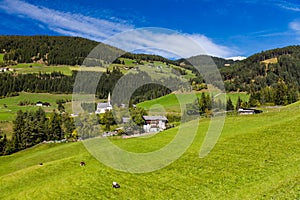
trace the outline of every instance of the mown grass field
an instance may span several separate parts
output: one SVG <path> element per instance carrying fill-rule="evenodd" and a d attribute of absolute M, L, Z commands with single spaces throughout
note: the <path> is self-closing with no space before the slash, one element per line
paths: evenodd
<path fill-rule="evenodd" d="M 43 109 L 47 112 L 52 112 L 52 110 L 57 108 L 56 100 L 59 99 L 66 99 L 71 100 L 73 95 L 69 94 L 59 94 L 37 93 L 31 93 L 21 92 L 19 96 L 11 97 L 0 99 L 0 121 L 11 121 L 15 119 L 16 114 L 18 110 L 28 111 L 32 110 L 36 110 L 40 107 L 35 106 L 35 103 L 39 101 L 46 102 L 50 103 L 52 105 L 49 107 L 43 107 Z M 34 103 L 34 105 L 21 106 L 17 105 L 22 101 L 26 101 Z M 65 107 L 66 107 L 67 111 L 71 111 L 71 103 L 67 103 Z"/>
<path fill-rule="evenodd" d="M 19 73 L 25 73 L 23 74 L 32 73 L 40 73 L 38 72 L 45 73 L 51 73 L 55 71 L 58 72 L 60 72 L 66 75 L 72 75 L 72 70 L 80 69 L 78 68 L 80 67 L 64 66 L 60 65 L 56 66 L 49 66 L 37 63 L 23 63 L 11 66 L 8 67 L 18 72 Z"/>
<path fill-rule="evenodd" d="M 3 61 L 4 54 L 0 54 L 0 62 L 4 62 Z"/>
<path fill-rule="evenodd" d="M 193 143 L 181 157 L 170 165 L 160 170 L 148 173 L 134 174 L 117 171 L 100 163 L 89 154 L 81 142 L 62 144 L 43 144 L 9 156 L 0 157 L 0 191 L 2 199 L 300 199 L 300 102 L 292 105 L 257 115 L 245 116 L 227 116 L 225 125 L 219 141 L 209 155 L 204 158 L 199 158 L 199 151 L 209 123 L 208 119 L 201 120 L 198 131 Z M 176 129 L 170 129 L 154 136 L 145 138 L 119 139 L 112 139 L 113 143 L 124 149 L 134 152 L 150 152 L 163 146 L 172 140 L 176 134 Z M 195 127 L 195 122 L 188 122 L 186 130 L 186 134 Z M 121 184 L 121 189 L 112 189 L 111 184 L 114 180 Z M 87 162 L 85 167 L 78 166 L 81 161 Z M 42 161 L 43 165 L 39 165 Z"/>
<path fill-rule="evenodd" d="M 200 97 L 201 93 L 195 93 L 197 94 L 191 93 L 185 93 L 179 94 L 181 93 L 177 94 L 171 94 L 155 99 L 147 101 L 137 104 L 137 106 L 141 107 L 149 111 L 149 110 L 154 113 L 158 113 L 164 111 L 168 113 L 179 113 L 181 112 L 180 105 L 184 105 L 192 103 L 195 101 L 196 97 Z M 249 99 L 249 95 L 245 93 L 227 93 L 225 98 L 231 98 L 232 101 L 235 106 L 238 99 L 239 96 L 243 101 L 248 101 Z"/>

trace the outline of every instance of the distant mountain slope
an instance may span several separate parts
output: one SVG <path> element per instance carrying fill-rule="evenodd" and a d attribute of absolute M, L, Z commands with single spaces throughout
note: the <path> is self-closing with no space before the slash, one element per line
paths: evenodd
<path fill-rule="evenodd" d="M 238 62 L 231 66 L 220 69 L 225 85 L 226 91 L 246 91 L 250 93 L 252 97 L 250 100 L 251 106 L 256 106 L 261 104 L 270 103 L 278 105 L 285 105 L 296 101 L 299 99 L 300 77 L 300 46 L 289 46 L 287 47 L 275 49 L 255 54 L 242 61 Z"/>
<path fill-rule="evenodd" d="M 117 52 L 120 52 L 121 50 L 102 43 L 78 37 L 58 36 L 0 36 L 0 52 L 5 54 L 3 58 L 6 62 L 24 63 L 28 63 L 37 62 L 52 65 L 62 64 L 63 65 L 81 65 L 83 61 L 94 48 L 98 45 L 102 48 L 98 48 L 100 52 L 103 59 L 108 59 Z"/>
<path fill-rule="evenodd" d="M 255 54 L 242 61 L 237 62 L 229 67 L 223 68 L 220 70 L 226 85 L 226 89 L 229 91 L 250 91 L 250 89 L 260 90 L 261 89 L 268 86 L 274 86 L 279 80 L 283 80 L 285 83 L 299 87 L 300 85 L 300 46 L 287 46 L 289 47 L 275 49 Z"/>
<path fill-rule="evenodd" d="M 131 67 L 145 63 L 150 63 L 153 61 L 158 61 L 170 65 L 179 72 L 180 75 L 185 75 L 187 71 L 181 68 L 191 70 L 198 77 L 189 76 L 190 82 L 195 84 L 192 86 L 201 90 L 203 85 L 203 79 L 199 73 L 190 63 L 203 65 L 212 59 L 220 71 L 227 91 L 244 91 L 249 92 L 256 101 L 252 101 L 252 106 L 267 103 L 273 103 L 279 105 L 284 105 L 299 100 L 298 96 L 300 85 L 300 46 L 291 46 L 270 50 L 255 54 L 242 61 L 227 60 L 222 58 L 212 57 L 204 55 L 194 56 L 186 59 L 170 60 L 157 55 L 137 54 L 127 53 L 114 47 L 101 43 L 78 37 L 54 36 L 0 36 L 0 50 L 1 56 L 6 64 L 40 62 L 49 65 L 56 65 L 60 64 L 67 65 L 81 65 L 86 57 L 97 45 L 101 47 L 95 52 L 93 52 L 94 57 L 88 60 L 89 66 L 100 66 L 112 62 L 117 65 L 123 65 L 126 67 Z M 123 59 L 131 59 L 132 66 L 126 66 Z M 114 59 L 121 55 L 122 59 Z"/>
<path fill-rule="evenodd" d="M 196 63 L 202 64 L 207 58 L 211 58 L 212 60 L 218 68 L 222 68 L 226 66 L 229 66 L 237 62 L 238 62 L 231 59 L 226 59 L 212 56 L 204 55 L 199 55 L 197 56 L 193 56 L 189 58 L 176 60 L 176 62 L 180 64 L 182 66 L 191 66 L 193 64 L 198 64 Z"/>

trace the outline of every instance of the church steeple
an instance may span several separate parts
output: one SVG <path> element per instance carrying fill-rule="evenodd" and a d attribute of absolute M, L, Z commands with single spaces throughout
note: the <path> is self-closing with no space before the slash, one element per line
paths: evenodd
<path fill-rule="evenodd" d="M 108 104 L 111 105 L 111 103 L 110 100 L 111 102 L 110 96 L 110 92 L 108 95 Z"/>

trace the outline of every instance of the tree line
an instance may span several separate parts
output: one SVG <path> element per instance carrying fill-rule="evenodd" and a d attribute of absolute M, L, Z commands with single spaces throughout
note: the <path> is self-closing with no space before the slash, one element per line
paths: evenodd
<path fill-rule="evenodd" d="M 101 60 L 107 60 L 115 56 L 119 55 L 122 51 L 118 49 L 105 44 L 90 40 L 78 37 L 60 36 L 0 36 L 0 52 L 5 54 L 3 60 L 9 64 L 20 63 L 27 63 L 38 62 L 50 65 L 81 65 L 85 59 L 93 49 L 97 46 L 96 55 L 101 54 Z"/>
<path fill-rule="evenodd" d="M 75 126 L 72 118 L 66 113 L 58 113 L 54 111 L 50 114 L 50 117 L 46 117 L 45 111 L 41 108 L 36 111 L 18 111 L 16 118 L 13 122 L 13 133 L 11 139 L 7 139 L 6 135 L 2 133 L 0 137 L 0 155 L 6 155 L 28 148 L 44 141 L 54 140 L 71 139 L 76 139 L 77 136 L 72 134 L 75 129 Z"/>
<path fill-rule="evenodd" d="M 213 95 L 208 94 L 204 93 L 201 93 L 200 97 L 196 97 L 198 98 L 192 103 L 187 105 L 186 115 L 199 115 L 209 117 L 213 116 L 213 112 L 221 112 L 230 111 L 228 112 L 236 111 L 236 112 L 241 108 L 247 108 L 251 106 L 248 101 L 243 101 L 239 96 L 235 105 L 234 105 L 230 97 L 226 100 L 226 104 L 219 99 L 216 100 Z"/>
<path fill-rule="evenodd" d="M 0 73 L 0 97 L 5 98 L 3 97 L 15 96 L 19 92 L 25 91 L 23 92 L 41 93 L 45 92 L 50 93 L 73 93 L 74 85 L 78 71 L 73 71 L 71 76 L 65 75 L 60 72 L 53 72 L 49 74 L 45 73 L 25 74 L 4 73 Z M 145 100 L 148 100 L 169 94 L 171 90 L 159 84 L 146 84 L 140 87 L 134 85 L 136 79 L 142 78 L 151 82 L 158 82 L 156 81 L 152 81 L 152 78 L 145 72 L 141 71 L 135 74 L 128 74 L 127 80 L 125 84 L 131 87 L 137 87 L 137 89 L 132 97 L 131 103 L 135 104 Z M 115 67 L 111 70 L 107 70 L 105 73 L 99 74 L 92 72 L 83 72 L 83 77 L 81 81 L 83 89 L 84 91 L 84 84 L 90 84 L 91 77 L 101 75 L 100 79 L 97 86 L 96 91 L 93 91 L 98 98 L 102 99 L 106 98 L 109 93 L 113 91 L 115 85 L 118 81 L 123 75 L 119 68 Z M 174 78 L 168 78 L 161 81 L 173 82 L 176 86 L 178 83 L 178 79 Z M 118 103 L 124 103 L 123 101 Z"/>
<path fill-rule="evenodd" d="M 59 106 L 62 102 L 57 102 L 59 112 L 54 110 L 47 118 L 45 111 L 41 108 L 36 111 L 24 111 L 19 110 L 15 119 L 13 122 L 13 129 L 12 138 L 8 139 L 6 135 L 0 129 L 0 155 L 8 155 L 33 146 L 44 141 L 59 141 L 63 140 L 68 141 L 75 141 L 79 138 L 84 139 L 98 136 L 105 131 L 111 131 L 117 128 L 113 125 L 122 124 L 122 116 L 123 118 L 125 109 L 117 108 L 121 112 L 117 112 L 116 116 L 113 115 L 112 111 L 107 111 L 103 114 L 98 115 L 94 114 L 90 114 L 86 112 L 82 113 L 76 118 L 70 117 L 70 115 L 62 110 L 59 110 Z M 127 134 L 131 134 L 133 130 L 137 130 L 142 131 L 142 126 L 144 123 L 143 116 L 148 114 L 145 110 L 141 108 L 131 107 L 129 110 L 130 119 L 129 123 L 124 125 L 124 129 L 122 133 Z"/>

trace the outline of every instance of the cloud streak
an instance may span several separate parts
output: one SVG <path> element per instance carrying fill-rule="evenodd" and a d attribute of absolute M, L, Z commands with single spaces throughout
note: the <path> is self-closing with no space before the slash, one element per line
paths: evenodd
<path fill-rule="evenodd" d="M 204 35 L 198 34 L 175 34 L 172 32 L 160 33 L 162 32 L 144 31 L 133 32 L 127 31 L 136 27 L 123 21 L 116 19 L 114 21 L 106 20 L 69 12 L 64 12 L 55 10 L 40 6 L 35 5 L 19 0 L 5 0 L 0 3 L 0 10 L 2 10 L 9 14 L 17 16 L 20 18 L 30 19 L 38 22 L 38 26 L 45 28 L 63 35 L 78 36 L 104 42 L 112 36 L 125 31 L 129 33 L 134 33 L 134 35 L 125 35 L 129 38 L 124 38 L 128 43 L 124 50 L 131 45 L 131 47 L 136 45 L 140 47 L 148 47 L 147 53 L 151 47 L 155 47 L 148 53 L 158 54 L 164 56 L 173 58 L 172 52 L 167 53 L 165 50 L 159 49 L 154 50 L 157 43 L 164 49 L 168 49 L 168 47 L 180 53 L 181 56 L 188 57 L 201 54 L 206 54 L 221 57 L 225 57 L 234 56 L 236 52 L 227 47 L 215 43 L 209 38 Z M 201 47 L 204 51 L 199 52 L 199 48 L 185 47 L 187 37 L 194 41 L 194 43 Z M 184 46 L 184 51 L 182 50 Z"/>
<path fill-rule="evenodd" d="M 50 9 L 45 7 L 41 7 L 17 0 L 15 1 L 5 0 L 0 3 L 0 8 L 9 14 L 13 14 L 25 18 L 29 18 L 37 21 L 48 27 L 51 30 L 65 35 L 80 36 L 96 40 L 102 40 L 107 38 L 117 33 L 133 28 L 133 26 L 128 24 L 114 22 L 106 20 L 93 18 L 79 14 L 75 14 L 67 12 L 62 12 Z"/>
<path fill-rule="evenodd" d="M 195 34 L 182 34 L 171 30 L 159 28 L 143 28 L 125 32 L 120 34 L 120 36 L 117 35 L 117 39 L 109 40 L 107 41 L 110 45 L 118 47 L 127 51 L 131 51 L 137 49 L 141 52 L 145 52 L 153 54 L 159 52 L 159 54 L 169 58 L 176 58 L 183 57 L 185 58 L 197 55 L 209 55 L 221 57 L 228 57 L 236 54 L 236 52 L 227 47 L 215 44 L 212 40 L 203 35 Z"/>
<path fill-rule="evenodd" d="M 280 0 L 280 1 L 277 2 L 276 5 L 283 9 L 292 11 L 296 12 L 300 12 L 300 5 L 298 4 L 293 3 L 285 1 Z"/>

